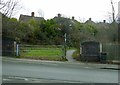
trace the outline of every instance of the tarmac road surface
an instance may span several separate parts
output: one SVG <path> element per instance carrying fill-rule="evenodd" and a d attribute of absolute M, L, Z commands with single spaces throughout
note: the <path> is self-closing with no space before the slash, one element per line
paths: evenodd
<path fill-rule="evenodd" d="M 3 78 L 2 80 L 5 84 L 5 82 L 16 83 L 18 82 L 22 83 L 26 82 L 29 83 L 58 83 L 60 82 L 71 83 L 75 82 L 73 83 L 118 83 L 118 70 L 104 69 L 95 68 L 91 66 L 91 67 L 87 65 L 78 64 L 68 63 L 58 63 L 42 62 L 44 63 L 38 62 L 29 61 L 23 60 L 25 61 L 19 60 L 15 60 L 3 59 L 2 66 L 2 72 Z"/>

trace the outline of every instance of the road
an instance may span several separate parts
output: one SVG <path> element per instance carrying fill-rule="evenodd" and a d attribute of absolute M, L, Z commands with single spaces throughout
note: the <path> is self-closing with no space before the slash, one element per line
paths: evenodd
<path fill-rule="evenodd" d="M 68 65 L 70 64 L 63 63 L 65 64 L 57 63 L 53 63 L 45 62 L 47 63 L 35 62 L 26 62 L 21 60 L 19 61 L 13 60 L 15 61 L 7 60 L 3 60 L 2 66 L 3 82 L 18 82 L 25 83 L 23 82 L 32 83 L 47 83 L 45 82 L 52 83 L 50 82 L 55 83 L 63 82 L 68 83 L 118 83 L 118 70 L 102 69 L 95 68 L 91 67 L 83 66 L 72 64 Z"/>

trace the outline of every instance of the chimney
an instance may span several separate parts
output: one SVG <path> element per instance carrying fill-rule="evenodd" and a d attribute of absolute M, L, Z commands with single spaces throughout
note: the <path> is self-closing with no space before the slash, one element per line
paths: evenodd
<path fill-rule="evenodd" d="M 59 12 L 58 17 L 61 17 L 61 14 Z"/>
<path fill-rule="evenodd" d="M 35 13 L 33 12 L 32 12 L 31 15 L 33 18 Z"/>
<path fill-rule="evenodd" d="M 106 20 L 103 20 L 103 23 L 106 23 Z"/>
<path fill-rule="evenodd" d="M 91 17 L 90 19 L 89 17 L 89 21 L 92 21 Z"/>
<path fill-rule="evenodd" d="M 74 20 L 74 16 L 72 16 L 72 20 Z"/>

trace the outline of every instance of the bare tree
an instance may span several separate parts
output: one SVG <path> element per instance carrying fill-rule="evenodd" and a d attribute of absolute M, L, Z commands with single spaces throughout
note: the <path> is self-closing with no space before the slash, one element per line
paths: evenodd
<path fill-rule="evenodd" d="M 79 17 L 79 21 L 83 23 L 85 22 L 85 18 L 83 18 Z"/>
<path fill-rule="evenodd" d="M 113 19 L 111 15 L 113 14 L 111 12 L 107 12 L 106 16 L 105 14 L 106 20 L 110 23 L 114 22 L 113 21 Z"/>
<path fill-rule="evenodd" d="M 113 1 L 111 0 L 112 12 L 113 23 L 114 21 L 115 23 L 115 11 Z"/>
<path fill-rule="evenodd" d="M 44 11 L 42 9 L 38 9 L 39 18 L 40 17 L 44 17 Z"/>
<path fill-rule="evenodd" d="M 110 0 L 111 8 L 112 8 L 110 12 L 109 10 L 107 13 L 108 14 L 104 16 L 107 18 L 107 19 L 109 23 L 115 22 L 117 20 L 118 16 L 115 15 L 116 10 L 115 9 L 115 3 L 117 3 L 112 1 L 112 0 Z"/>
<path fill-rule="evenodd" d="M 0 0 L 0 12 L 5 15 L 9 17 L 11 17 L 14 13 L 19 11 L 21 7 L 19 3 L 21 1 L 15 0 Z"/>

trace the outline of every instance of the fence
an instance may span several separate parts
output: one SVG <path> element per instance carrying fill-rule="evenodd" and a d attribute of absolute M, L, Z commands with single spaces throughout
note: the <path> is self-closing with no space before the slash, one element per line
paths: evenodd
<path fill-rule="evenodd" d="M 81 60 L 82 58 L 90 61 L 99 61 L 99 58 L 101 62 L 104 61 L 106 62 L 106 59 L 108 63 L 109 61 L 112 62 L 117 62 L 115 63 L 119 62 L 120 50 L 120 44 L 116 44 L 108 43 L 100 44 L 98 43 L 97 45 L 97 42 L 92 42 L 88 41 L 90 42 L 85 42 L 81 44 L 81 52 L 80 50 L 81 54 Z M 107 53 L 107 57 L 106 55 Z"/>
<path fill-rule="evenodd" d="M 117 60 L 118 61 L 119 60 L 120 50 L 120 44 L 113 44 L 109 43 L 111 44 L 108 43 L 107 44 L 103 44 L 102 50 L 104 50 L 102 51 L 107 53 L 107 60 Z"/>
<path fill-rule="evenodd" d="M 10 57 L 15 56 L 15 47 L 14 44 L 15 46 L 14 41 L 15 43 L 14 39 L 3 37 L 2 40 L 2 56 L 9 56 Z"/>

